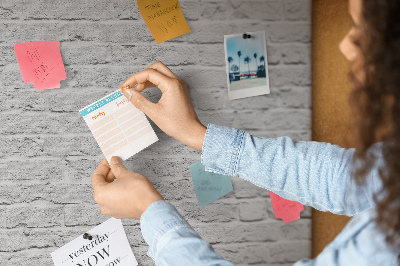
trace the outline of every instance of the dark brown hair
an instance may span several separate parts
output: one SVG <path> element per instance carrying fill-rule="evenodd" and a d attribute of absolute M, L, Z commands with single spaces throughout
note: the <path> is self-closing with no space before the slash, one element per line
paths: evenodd
<path fill-rule="evenodd" d="M 377 161 L 377 156 L 367 151 L 375 142 L 382 142 L 382 157 L 384 164 L 379 170 L 379 174 L 382 181 L 383 187 L 374 197 L 377 213 L 376 222 L 381 232 L 385 234 L 387 243 L 396 249 L 400 251 L 400 0 L 363 0 L 362 9 L 362 22 L 360 35 L 356 42 L 360 49 L 362 56 L 362 64 L 354 67 L 350 74 L 354 89 L 352 93 L 350 102 L 355 120 L 354 129 L 357 145 L 355 161 L 360 162 L 353 173 L 357 183 L 362 184 L 368 174 Z M 362 70 L 363 78 L 357 77 L 357 69 Z"/>

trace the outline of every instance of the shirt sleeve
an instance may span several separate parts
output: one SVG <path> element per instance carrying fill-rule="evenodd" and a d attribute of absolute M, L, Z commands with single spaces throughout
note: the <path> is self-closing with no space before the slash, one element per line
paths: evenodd
<path fill-rule="evenodd" d="M 172 205 L 165 201 L 156 201 L 150 205 L 142 215 L 140 219 L 140 224 L 143 237 L 149 246 L 148 255 L 155 261 L 157 265 L 223 265 L 231 266 L 233 264 L 225 260 L 215 252 L 211 245 L 202 239 L 191 227 Z"/>
<path fill-rule="evenodd" d="M 252 136 L 240 130 L 209 124 L 207 130 L 203 144 L 202 163 L 207 171 L 238 177 L 249 181 L 258 186 L 269 190 L 286 199 L 299 202 L 322 211 L 329 211 L 336 214 L 352 216 L 375 206 L 373 195 L 380 189 L 381 185 L 378 171 L 375 167 L 368 176 L 363 186 L 357 185 L 351 175 L 352 169 L 352 158 L 356 149 L 346 149 L 327 143 L 307 141 L 293 141 L 290 137 L 268 138 L 263 138 Z"/>

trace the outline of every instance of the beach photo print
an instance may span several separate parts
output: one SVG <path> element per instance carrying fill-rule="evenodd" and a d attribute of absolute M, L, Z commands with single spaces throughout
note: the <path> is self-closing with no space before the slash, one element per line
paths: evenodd
<path fill-rule="evenodd" d="M 229 35 L 224 36 L 225 57 L 228 88 L 228 98 L 231 100 L 249 97 L 267 94 L 270 94 L 269 84 L 268 69 L 265 36 L 265 31 L 260 31 L 258 32 L 251 32 Z"/>

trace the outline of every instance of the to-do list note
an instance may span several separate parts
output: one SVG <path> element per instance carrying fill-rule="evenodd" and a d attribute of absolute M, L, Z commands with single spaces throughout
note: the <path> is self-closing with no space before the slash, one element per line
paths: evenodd
<path fill-rule="evenodd" d="M 84 119 L 101 149 L 108 162 L 113 155 L 125 160 L 152 144 L 159 140 L 143 112 L 138 109 L 118 90 L 106 96 L 98 101 L 80 110 L 80 113 Z"/>
<path fill-rule="evenodd" d="M 191 31 L 187 23 L 183 14 L 180 6 L 178 0 L 137 0 L 139 10 L 142 17 L 153 36 L 157 44 L 174 38 L 190 32 Z"/>

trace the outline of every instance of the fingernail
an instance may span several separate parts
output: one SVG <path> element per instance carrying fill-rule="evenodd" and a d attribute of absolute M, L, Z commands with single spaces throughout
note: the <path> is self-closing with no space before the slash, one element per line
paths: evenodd
<path fill-rule="evenodd" d="M 131 86 L 127 85 L 123 87 L 121 87 L 121 92 L 123 92 L 123 91 L 131 88 L 129 87 Z"/>
<path fill-rule="evenodd" d="M 130 100 L 132 96 L 132 90 L 130 89 L 129 89 L 125 90 L 125 91 L 128 96 L 128 98 L 127 96 L 128 100 Z"/>
<path fill-rule="evenodd" d="M 118 164 L 122 162 L 122 160 L 118 157 L 117 156 L 113 156 L 110 160 L 110 164 Z"/>

